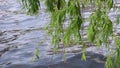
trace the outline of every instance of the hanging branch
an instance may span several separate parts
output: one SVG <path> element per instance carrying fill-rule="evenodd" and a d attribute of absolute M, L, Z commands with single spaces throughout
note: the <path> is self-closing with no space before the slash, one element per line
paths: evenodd
<path fill-rule="evenodd" d="M 115 23 L 113 23 L 109 17 L 109 12 L 113 7 L 114 9 L 114 1 L 112 0 L 44 0 L 46 5 L 47 9 L 51 16 L 50 18 L 51 18 L 49 25 L 46 27 L 48 28 L 47 30 L 49 34 L 51 37 L 52 44 L 54 45 L 54 51 L 57 52 L 59 43 L 63 43 L 64 47 L 69 46 L 73 41 L 76 45 L 77 44 L 81 42 L 82 48 L 82 54 L 83 52 L 82 58 L 85 59 L 86 59 L 85 52 L 86 54 L 86 47 L 83 35 L 81 35 L 81 33 L 82 27 L 81 27 L 84 23 L 82 14 L 81 9 L 84 10 L 85 7 L 89 7 L 93 10 L 91 10 L 91 14 L 89 17 L 89 25 L 87 28 L 87 38 L 89 42 L 95 44 L 99 47 L 99 46 L 104 45 L 110 46 L 111 44 L 109 41 L 111 37 L 114 42 L 115 42 L 115 46 L 116 48 L 115 52 L 114 52 L 110 50 L 111 53 L 107 55 L 106 66 L 106 68 L 119 68 L 118 66 L 120 62 L 119 59 L 120 61 L 120 38 L 115 35 L 115 33 L 113 33 L 113 27 Z M 40 4 L 40 0 L 22 0 L 23 5 L 26 10 L 27 10 L 28 14 L 37 14 L 39 11 Z M 117 17 L 117 24 L 119 24 L 119 19 L 120 17 Z M 66 24 L 67 22 L 67 25 L 65 25 Z M 64 24 L 65 26 L 64 28 Z M 116 59 L 113 59 L 114 58 Z"/>

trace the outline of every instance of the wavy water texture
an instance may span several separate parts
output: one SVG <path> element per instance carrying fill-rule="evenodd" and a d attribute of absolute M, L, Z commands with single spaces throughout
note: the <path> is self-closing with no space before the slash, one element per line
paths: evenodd
<path fill-rule="evenodd" d="M 48 68 L 50 65 L 50 68 L 64 68 L 63 56 L 62 49 L 58 49 L 60 53 L 54 55 L 54 57 L 53 58 L 53 53 L 49 53 L 52 52 L 52 46 L 50 46 L 50 42 L 49 44 L 50 39 L 46 34 L 46 33 L 43 28 L 50 20 L 49 15 L 44 8 L 45 8 L 44 3 L 41 3 L 42 7 L 38 16 L 30 16 L 21 11 L 21 5 L 15 0 L 0 0 L 0 68 Z M 81 49 L 79 45 L 77 46 L 73 46 L 66 48 L 66 52 L 67 52 L 66 56 L 68 63 L 66 63 L 67 67 L 68 68 L 76 68 L 80 67 L 81 68 L 94 68 L 98 67 L 103 68 L 104 66 L 104 58 L 102 55 L 105 55 L 108 53 L 104 46 L 99 48 L 100 49 L 95 49 L 97 48 L 93 46 L 89 46 L 86 51 L 92 51 L 89 53 L 90 52 L 86 53 L 88 54 L 87 61 L 85 62 L 81 60 L 80 61 L 81 54 L 78 54 L 82 51 L 79 49 Z M 33 53 L 37 45 L 40 50 L 40 59 L 35 61 L 36 62 L 30 62 L 30 61 L 34 55 Z M 112 20 L 114 21 L 116 16 L 116 14 L 115 12 L 111 10 L 109 15 Z M 85 11 L 87 12 L 84 12 L 84 18 L 88 18 L 91 13 L 89 11 Z M 116 27 L 118 28 L 117 33 L 118 34 L 120 33 L 119 28 L 120 24 Z M 88 22 L 84 23 L 85 27 L 88 26 Z M 117 6 L 118 7 L 120 6 L 119 3 L 120 2 L 116 1 L 118 3 Z M 46 39 L 46 41 L 42 41 L 45 39 Z M 99 53 L 97 54 L 93 54 L 95 53 Z M 51 60 L 52 57 L 52 62 Z M 120 14 L 119 12 L 118 14 Z M 93 51 L 94 53 L 92 53 Z M 101 55 L 99 54 L 103 54 Z M 79 55 L 76 55 L 77 54 Z"/>

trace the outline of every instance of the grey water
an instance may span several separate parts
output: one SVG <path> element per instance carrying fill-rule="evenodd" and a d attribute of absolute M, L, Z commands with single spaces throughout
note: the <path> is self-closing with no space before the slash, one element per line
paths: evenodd
<path fill-rule="evenodd" d="M 50 39 L 46 34 L 46 33 L 43 28 L 44 28 L 45 25 L 49 23 L 50 20 L 49 15 L 44 8 L 45 8 L 44 4 L 42 2 L 42 9 L 38 15 L 39 16 L 30 16 L 21 11 L 21 5 L 15 0 L 0 0 L 0 68 L 65 68 L 63 56 L 63 54 L 59 53 L 61 54 L 49 55 L 48 49 L 49 50 L 51 50 L 51 46 L 49 44 Z M 104 56 L 100 55 L 101 54 L 88 53 L 88 59 L 86 62 L 81 60 L 81 58 L 80 60 L 81 54 L 76 55 L 72 53 L 68 53 L 66 56 L 67 60 L 66 64 L 66 68 L 104 68 Z M 31 62 L 31 60 L 34 56 L 34 51 L 37 46 L 39 48 L 40 58 L 41 59 L 38 59 L 33 62 Z M 90 12 L 87 12 L 83 14 L 85 14 L 85 18 L 87 18 L 90 14 Z M 46 41 L 45 42 L 42 40 L 46 39 Z M 111 13 L 111 15 L 112 17 L 113 13 Z"/>

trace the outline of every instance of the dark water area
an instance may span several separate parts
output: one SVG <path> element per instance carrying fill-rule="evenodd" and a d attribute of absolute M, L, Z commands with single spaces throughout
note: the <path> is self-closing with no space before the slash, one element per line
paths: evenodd
<path fill-rule="evenodd" d="M 48 62 L 47 59 L 45 64 L 44 64 L 38 63 L 40 64 L 35 65 L 37 64 L 32 65 L 28 64 L 21 64 L 11 65 L 7 65 L 9 66 L 5 68 L 16 68 L 14 67 L 19 68 L 104 68 L 104 63 L 105 59 L 103 55 L 93 53 L 89 52 L 87 54 L 87 60 L 86 61 L 79 59 L 81 58 L 81 54 L 79 54 L 73 57 L 67 59 L 66 62 L 62 61 L 54 63 L 52 62 Z M 54 60 L 56 60 L 55 58 Z"/>
<path fill-rule="evenodd" d="M 44 25 L 46 25 L 50 20 L 49 15 L 44 8 L 45 8 L 44 4 L 42 3 L 41 2 L 42 7 L 42 11 L 41 9 L 40 12 L 38 16 L 31 16 L 24 14 L 26 13 L 21 12 L 21 6 L 15 1 L 17 0 L 0 0 L 0 68 L 104 68 L 105 57 L 102 55 L 101 54 L 101 53 L 105 53 L 106 55 L 107 51 L 104 48 L 96 49 L 93 47 L 88 48 L 87 52 L 88 51 L 92 51 L 87 53 L 87 60 L 85 61 L 81 60 L 81 53 L 67 53 L 66 56 L 66 61 L 64 64 L 63 54 L 61 53 L 53 55 L 50 55 L 50 51 L 52 46 L 49 44 L 50 40 L 46 33 L 43 29 Z M 31 62 L 31 60 L 34 56 L 34 51 L 37 46 L 39 48 L 40 58 L 41 59 L 37 59 L 33 62 Z M 67 52 L 72 52 L 71 50 L 77 51 L 80 49 L 75 47 L 74 46 L 67 49 L 65 49 L 69 51 Z M 115 20 L 115 13 L 114 13 L 111 11 L 110 15 L 111 19 Z M 88 12 L 85 12 L 84 15 L 85 19 L 86 18 L 92 13 Z M 42 41 L 45 39 L 46 39 L 46 41 Z M 86 26 L 89 24 L 85 24 Z M 120 32 L 119 29 L 118 32 Z M 120 26 L 119 24 L 118 27 Z M 100 54 L 95 54 L 98 53 Z"/>

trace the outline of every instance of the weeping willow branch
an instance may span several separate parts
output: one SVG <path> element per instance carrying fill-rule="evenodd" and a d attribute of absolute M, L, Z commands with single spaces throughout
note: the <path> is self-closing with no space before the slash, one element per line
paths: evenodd
<path fill-rule="evenodd" d="M 40 1 L 41 0 L 22 0 L 23 8 L 23 9 L 27 10 L 27 12 L 26 10 L 27 14 L 31 15 L 35 15 L 39 13 Z"/>
<path fill-rule="evenodd" d="M 109 12 L 114 6 L 115 5 L 114 0 L 44 0 L 47 8 L 47 11 L 50 13 L 51 17 L 50 17 L 51 19 L 49 24 L 47 27 L 48 34 L 52 37 L 51 38 L 52 44 L 54 44 L 54 50 L 56 53 L 59 46 L 59 43 L 63 43 L 63 44 L 65 47 L 70 45 L 73 41 L 75 44 L 82 43 L 81 45 L 83 46 L 82 53 L 83 53 L 82 58 L 85 59 L 86 59 L 85 54 L 86 50 L 86 46 L 85 44 L 83 35 L 81 35 L 82 27 L 82 26 L 85 22 L 84 23 L 83 13 L 80 11 L 84 11 L 85 7 L 89 7 L 93 10 L 89 11 L 91 12 L 91 15 L 89 17 L 89 25 L 87 28 L 87 38 L 89 42 L 95 44 L 99 46 L 103 45 L 107 45 L 109 46 L 112 44 L 108 41 L 112 38 L 112 39 L 115 43 L 116 50 L 114 51 L 116 52 L 110 52 L 112 53 L 108 54 L 106 64 L 106 68 L 119 68 L 118 65 L 120 62 L 120 61 L 117 60 L 120 60 L 120 38 L 116 36 L 115 37 L 115 33 L 113 33 L 114 27 L 113 29 L 114 24 L 119 24 L 119 19 L 120 17 L 117 17 L 117 21 L 116 23 L 113 23 L 111 19 L 109 17 Z M 23 8 L 27 10 L 28 14 L 32 15 L 33 14 L 37 14 L 39 13 L 40 1 L 41 0 L 22 0 Z M 114 58 L 116 59 L 113 59 Z"/>

